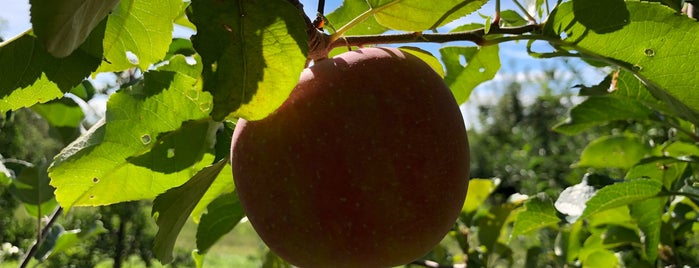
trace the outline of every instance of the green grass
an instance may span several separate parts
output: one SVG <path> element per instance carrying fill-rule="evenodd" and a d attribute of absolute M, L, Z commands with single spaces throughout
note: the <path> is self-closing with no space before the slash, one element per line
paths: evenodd
<path fill-rule="evenodd" d="M 240 223 L 229 233 L 223 237 L 206 253 L 204 260 L 204 267 L 259 267 L 262 261 L 262 258 L 266 252 L 267 248 L 251 226 L 249 222 L 245 221 Z M 190 221 L 185 226 L 179 236 L 176 245 L 176 249 L 185 250 L 190 252 L 196 248 L 196 224 Z"/>

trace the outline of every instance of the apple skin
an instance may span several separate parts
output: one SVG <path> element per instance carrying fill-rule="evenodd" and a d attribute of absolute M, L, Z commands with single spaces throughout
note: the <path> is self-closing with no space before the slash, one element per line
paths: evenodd
<path fill-rule="evenodd" d="M 468 187 L 469 161 L 469 147 L 463 119 L 455 99 L 441 77 L 417 57 L 393 48 L 365 48 L 320 61 L 303 71 L 299 82 L 285 103 L 266 118 L 258 121 L 239 120 L 232 137 L 231 161 L 237 194 L 251 224 L 272 251 L 290 263 L 302 267 L 388 267 L 408 263 L 423 256 L 440 242 L 453 225 L 461 210 Z"/>

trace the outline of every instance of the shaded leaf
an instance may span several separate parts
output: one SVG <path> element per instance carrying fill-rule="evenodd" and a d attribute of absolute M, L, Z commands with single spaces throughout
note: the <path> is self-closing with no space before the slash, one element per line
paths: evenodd
<path fill-rule="evenodd" d="M 631 168 L 626 175 L 626 179 L 646 178 L 655 180 L 663 184 L 665 188 L 672 189 L 675 182 L 681 178 L 687 167 L 688 163 L 679 159 L 670 157 L 653 157 L 644 159 L 639 163 Z"/>
<path fill-rule="evenodd" d="M 182 185 L 171 189 L 160 195 L 154 200 L 152 214 L 155 218 L 159 229 L 155 237 L 153 251 L 155 257 L 163 263 L 170 263 L 173 259 L 172 252 L 178 235 L 196 205 L 225 165 L 228 161 L 222 160 L 214 164 L 206 167 L 200 171 L 188 181 Z"/>
<path fill-rule="evenodd" d="M 650 263 L 655 263 L 658 256 L 658 249 L 660 241 L 661 227 L 663 223 L 662 217 L 668 197 L 659 197 L 644 200 L 630 205 L 631 216 L 636 220 L 639 228 L 642 233 L 644 249 L 642 256 Z"/>
<path fill-rule="evenodd" d="M 0 45 L 0 72 L 4 75 L 0 77 L 0 112 L 32 106 L 37 103 L 44 103 L 62 96 L 64 92 L 69 91 L 97 68 L 101 60 L 101 43 L 94 44 L 101 39 L 104 33 L 104 23 L 92 32 L 85 43 L 77 50 L 65 58 L 57 59 L 49 54 L 38 39 L 29 32 L 23 34 Z"/>
<path fill-rule="evenodd" d="M 55 127 L 64 127 L 77 128 L 84 118 L 84 114 L 80 106 L 79 106 L 72 100 L 68 98 L 64 98 L 39 105 L 34 105 L 31 109 L 40 115 L 51 125 Z"/>
<path fill-rule="evenodd" d="M 74 246 L 87 242 L 86 240 L 108 231 L 103 225 L 101 221 L 97 220 L 97 221 L 92 222 L 90 228 L 85 231 L 79 229 L 68 231 L 62 232 L 60 236 L 57 238 L 53 247 L 45 258 L 49 258 L 58 254 L 62 253 L 67 250 Z"/>
<path fill-rule="evenodd" d="M 283 103 L 295 86 L 304 67 L 308 48 L 305 22 L 297 9 L 286 0 L 248 1 L 237 0 L 233 1 L 193 0 L 187 11 L 188 17 L 197 27 L 198 33 L 192 37 L 193 45 L 202 58 L 204 68 L 202 75 L 204 82 L 204 89 L 214 95 L 214 107 L 211 115 L 215 120 L 220 121 L 229 116 L 257 120 L 265 117 Z"/>
<path fill-rule="evenodd" d="M 197 250 L 202 253 L 206 253 L 219 239 L 229 232 L 246 216 L 240 203 L 236 193 L 232 192 L 218 197 L 207 206 L 207 213 L 203 214 L 197 229 L 196 238 Z"/>
<path fill-rule="evenodd" d="M 174 131 L 160 134 L 155 144 L 150 150 L 143 154 L 127 158 L 127 161 L 132 164 L 150 169 L 153 171 L 168 174 L 180 171 L 191 166 L 200 161 L 211 146 L 213 142 L 213 136 L 219 124 L 209 120 L 194 121 L 184 122 L 180 128 Z"/>
<path fill-rule="evenodd" d="M 56 201 L 54 198 L 54 188 L 49 185 L 49 178 L 46 171 L 48 164 L 43 162 L 35 166 L 26 167 L 21 170 L 16 178 L 12 180 L 12 183 L 8 190 L 23 203 L 29 215 L 36 217 L 41 217 L 50 214 L 57 205 Z"/>
<path fill-rule="evenodd" d="M 49 53 L 55 57 L 60 58 L 68 56 L 84 42 L 92 31 L 109 13 L 117 4 L 119 0 L 94 1 L 88 0 L 38 1 L 40 0 L 30 0 L 31 8 L 30 8 L 32 27 L 37 36 L 43 43 Z"/>
<path fill-rule="evenodd" d="M 586 203 L 586 207 L 581 218 L 585 218 L 597 212 L 616 207 L 626 205 L 654 197 L 662 190 L 662 184 L 654 180 L 644 179 L 637 179 L 608 186 L 601 189 Z"/>
<path fill-rule="evenodd" d="M 231 166 L 226 164 L 213 182 L 207 191 L 194 208 L 192 212 L 192 218 L 195 223 L 200 223 L 201 216 L 205 211 L 210 203 L 221 196 L 225 194 L 232 193 L 235 188 L 233 181 Z M 219 161 L 222 159 L 218 159 L 214 161 Z"/>
<path fill-rule="evenodd" d="M 467 101 L 471 93 L 476 86 L 484 82 L 492 79 L 500 68 L 500 62 L 498 46 L 486 46 L 482 47 L 444 47 L 440 49 L 440 54 L 446 70 L 446 75 L 444 79 L 455 97 L 458 104 L 462 104 Z"/>

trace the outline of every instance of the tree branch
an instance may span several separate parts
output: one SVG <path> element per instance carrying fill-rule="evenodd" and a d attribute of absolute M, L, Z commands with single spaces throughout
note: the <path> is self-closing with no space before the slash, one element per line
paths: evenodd
<path fill-rule="evenodd" d="M 461 32 L 447 33 L 427 33 L 417 32 L 396 34 L 380 35 L 349 36 L 338 39 L 329 44 L 330 48 L 345 46 L 362 46 L 372 44 L 418 43 L 422 43 L 426 42 L 435 43 L 442 43 L 458 41 L 470 41 L 480 45 L 489 45 L 485 38 L 486 34 L 484 28 Z M 514 27 L 492 27 L 487 35 L 508 34 L 521 34 L 538 32 L 543 27 L 539 24 L 531 24 L 529 25 Z"/>

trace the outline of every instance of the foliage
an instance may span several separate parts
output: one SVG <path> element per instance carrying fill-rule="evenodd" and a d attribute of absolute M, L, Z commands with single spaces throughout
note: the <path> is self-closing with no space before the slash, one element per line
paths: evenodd
<path fill-rule="evenodd" d="M 699 103 L 697 72 L 698 24 L 680 11 L 690 1 L 573 0 L 567 1 L 530 1 L 535 10 L 497 10 L 481 24 L 459 25 L 459 18 L 475 12 L 492 13 L 481 9 L 487 1 L 349 0 L 326 17 L 335 29 L 326 33 L 316 29 L 295 0 L 161 1 L 106 1 L 97 4 L 79 0 L 56 3 L 30 0 L 33 29 L 0 44 L 0 110 L 2 117 L 0 177 L 3 199 L 11 192 L 36 218 L 48 214 L 57 203 L 70 214 L 84 206 L 99 206 L 151 199 L 160 229 L 169 231 L 155 238 L 155 258 L 167 262 L 182 220 L 190 217 L 199 223 L 199 257 L 242 218 L 240 204 L 229 200 L 234 193 L 229 165 L 225 164 L 235 118 L 260 119 L 276 109 L 288 96 L 305 64 L 348 47 L 378 44 L 471 41 L 474 47 L 455 42 L 440 47 L 438 60 L 424 51 L 408 48 L 439 68 L 460 104 L 467 101 L 474 86 L 493 78 L 499 68 L 499 44 L 527 40 L 527 50 L 532 57 L 576 57 L 609 74 L 599 85 L 579 87 L 582 101 L 562 105 L 555 96 L 544 94 L 528 107 L 517 100 L 517 90 L 510 90 L 501 105 L 483 109 L 483 115 L 497 121 L 473 136 L 474 177 L 499 179 L 473 179 L 463 212 L 448 238 L 457 252 L 438 246 L 427 258 L 444 264 L 467 263 L 473 266 L 624 266 L 645 267 L 676 265 L 697 266 L 699 193 L 697 186 Z M 108 98 L 106 114 L 97 122 L 86 120 L 88 103 L 96 94 L 86 77 L 105 72 L 122 72 L 127 77 Z M 53 224 L 48 235 L 55 235 L 54 250 L 73 243 L 85 243 L 101 236 L 95 219 L 85 222 L 80 235 Z M 27 233 L 19 222 L 6 226 L 4 213 L 2 240 L 27 249 L 27 237 L 13 238 L 6 235 Z M 191 41 L 171 38 L 174 23 L 197 29 Z M 190 193 L 177 210 L 163 206 L 179 190 Z M 30 131 L 7 127 L 13 121 L 46 122 Z M 211 219 L 231 210 L 233 224 L 219 224 Z M 283 267 L 283 262 L 270 255 L 264 263 Z M 17 201 L 4 201 L 3 208 L 16 208 Z M 457 26 L 443 34 L 446 25 Z M 112 221 L 100 219 L 106 228 Z M 569 117 L 561 119 L 569 107 Z"/>

